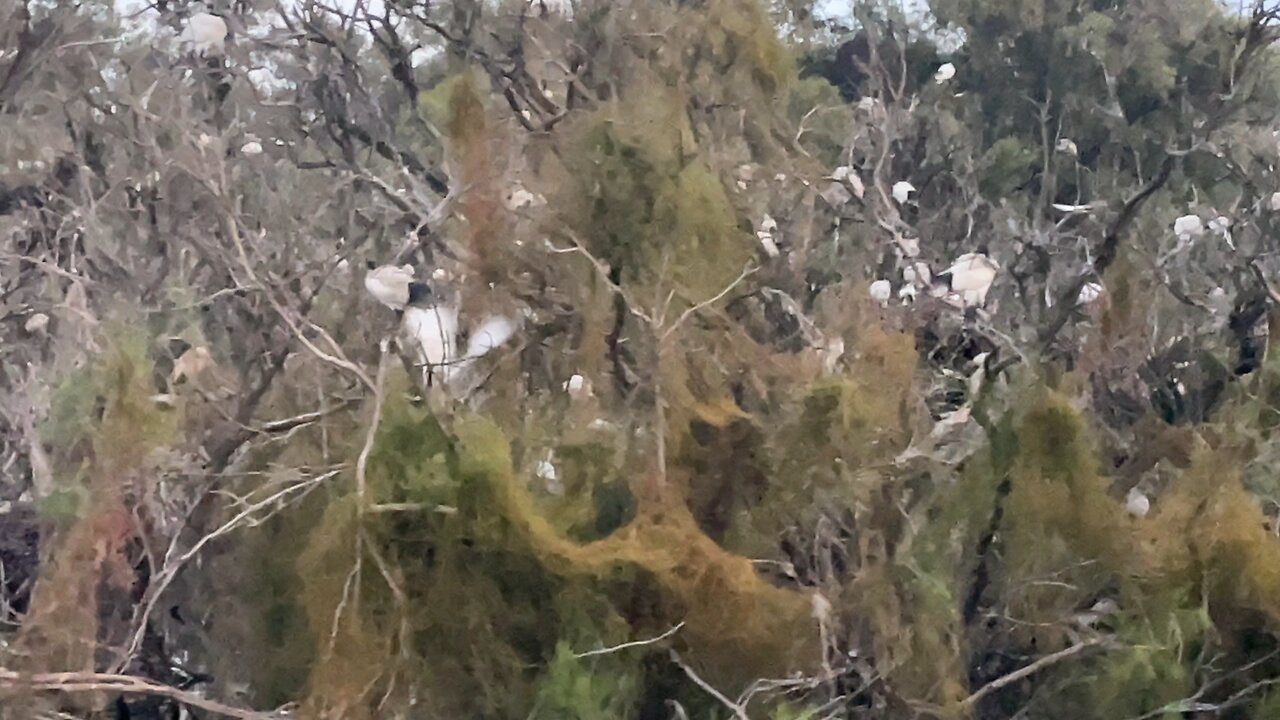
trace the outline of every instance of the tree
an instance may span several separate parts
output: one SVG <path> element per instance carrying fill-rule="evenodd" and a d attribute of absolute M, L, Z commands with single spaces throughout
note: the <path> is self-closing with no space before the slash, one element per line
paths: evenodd
<path fill-rule="evenodd" d="M 1221 8 L 1206 2 L 937 0 L 923 18 L 865 3 L 837 22 L 804 1 L 333 3 L 212 2 L 230 33 L 224 42 L 183 42 L 198 5 L 29 2 L 0 7 L 0 270 L 0 633 L 0 717 L 171 717 L 180 706 L 201 717 L 507 717 L 962 718 L 1271 717 L 1280 597 L 1273 445 L 1275 362 L 1266 352 L 1277 296 L 1273 259 L 1277 7 Z M 398 315 L 364 293 L 365 263 L 405 265 L 440 298 L 457 298 L 464 338 L 490 316 L 519 322 L 516 336 L 468 365 L 464 383 L 428 386 Z M 953 259 L 980 251 L 1000 266 L 981 306 L 945 292 Z M 867 293 L 875 279 L 892 287 L 885 303 Z M 1125 510 L 1137 492 L 1152 511 Z"/>

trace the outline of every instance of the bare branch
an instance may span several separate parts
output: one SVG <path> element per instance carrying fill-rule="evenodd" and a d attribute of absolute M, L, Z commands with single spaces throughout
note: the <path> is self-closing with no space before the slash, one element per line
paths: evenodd
<path fill-rule="evenodd" d="M 178 702 L 226 717 L 242 720 L 279 720 L 289 716 L 281 711 L 263 712 L 236 707 L 205 698 L 197 694 L 137 676 L 109 673 L 83 672 L 20 673 L 0 667 L 0 688 L 22 691 L 73 693 L 111 692 L 132 695 L 142 695 L 169 698 Z"/>
<path fill-rule="evenodd" d="M 698 675 L 690 666 L 686 664 L 675 650 L 671 650 L 669 654 L 673 662 L 682 669 L 693 682 L 731 711 L 737 720 L 750 720 L 745 708 L 734 702 Z"/>
<path fill-rule="evenodd" d="M 682 621 L 660 635 L 649 639 L 628 642 L 617 645 L 579 653 L 574 653 L 574 658 L 582 658 L 615 653 L 626 649 L 650 645 L 660 642 L 672 636 L 685 626 L 685 622 Z"/>

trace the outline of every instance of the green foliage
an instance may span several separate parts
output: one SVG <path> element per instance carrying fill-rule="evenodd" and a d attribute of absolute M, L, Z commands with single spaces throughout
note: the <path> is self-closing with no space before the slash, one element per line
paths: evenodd
<path fill-rule="evenodd" d="M 775 33 L 761 3 L 756 0 L 707 0 L 705 14 L 700 13 L 699 24 L 703 23 L 701 41 L 709 47 L 717 71 L 728 69 L 734 73 L 747 73 L 763 93 L 772 94 L 780 90 L 795 73 L 794 61 Z"/>
<path fill-rule="evenodd" d="M 65 524 L 82 517 L 87 503 L 87 492 L 83 487 L 77 485 L 67 488 L 56 488 L 46 496 L 37 500 L 37 508 L 42 517 L 59 524 Z"/>
<path fill-rule="evenodd" d="M 418 98 L 418 105 L 424 115 L 434 123 L 447 128 L 453 116 L 453 103 L 459 88 L 468 85 L 474 86 L 477 81 L 473 71 L 467 70 L 448 76 L 430 88 L 421 92 Z"/>
<path fill-rule="evenodd" d="M 49 415 L 41 428 L 41 436 L 49 443 L 63 447 L 70 447 L 86 438 L 95 425 L 95 408 L 100 392 L 100 378 L 90 366 L 75 369 L 62 378 L 61 382 L 52 391 Z"/>
<path fill-rule="evenodd" d="M 843 164 L 840 157 L 853 116 L 851 108 L 843 102 L 838 89 L 825 79 L 814 77 L 804 77 L 791 84 L 786 107 L 788 119 L 797 127 L 803 126 L 806 132 L 800 137 L 801 145 L 815 157 L 820 158 L 826 166 L 835 167 Z"/>
<path fill-rule="evenodd" d="M 435 417 L 426 412 L 403 403 L 391 403 L 388 408 L 368 465 L 369 488 L 380 502 L 403 502 L 454 505 L 458 498 L 458 488 L 448 465 L 451 448 L 450 439 Z"/>
<path fill-rule="evenodd" d="M 1033 171 L 1038 168 L 1040 157 L 1038 151 L 1015 137 L 1005 137 L 990 147 L 982 160 L 982 170 L 980 185 L 982 192 L 989 197 L 1004 197 L 1010 194 L 1017 188 L 1025 184 L 1031 179 Z"/>
<path fill-rule="evenodd" d="M 634 663 L 619 662 L 608 659 L 594 661 L 589 658 L 577 658 L 567 643 L 562 642 L 557 645 L 554 657 L 550 661 L 541 680 L 532 718 L 543 718 L 559 720 L 593 720 L 597 718 L 630 717 L 643 674 Z"/>
<path fill-rule="evenodd" d="M 57 484 L 40 500 L 42 554 L 32 609 L 13 644 L 17 670 L 96 671 L 115 661 L 144 559 L 271 490 L 285 474 L 339 469 L 302 502 L 261 509 L 205 548 L 168 593 L 211 616 L 232 607 L 254 640 L 232 652 L 262 708 L 301 698 L 304 717 L 629 718 L 678 698 L 689 717 L 720 717 L 726 709 L 669 660 L 672 647 L 712 686 L 733 697 L 759 678 L 815 678 L 800 689 L 758 694 L 750 717 L 1071 718 L 1077 720 L 1186 715 L 1180 701 L 1225 702 L 1279 676 L 1280 551 L 1272 431 L 1280 424 L 1280 358 L 1248 378 L 1227 380 L 1218 338 L 1251 299 L 1237 292 L 1234 314 L 1213 289 L 1256 288 L 1245 258 L 1267 259 L 1280 57 L 1266 43 L 1241 56 L 1254 29 L 1206 1 L 933 0 L 934 15 L 964 43 L 941 52 L 937 37 L 857 9 L 863 49 L 874 48 L 888 77 L 873 84 L 829 24 L 814 31 L 813 6 L 755 0 L 575 3 L 572 23 L 553 10 L 506 2 L 497 15 L 462 3 L 386 25 L 351 55 L 333 25 L 299 34 L 342 71 L 305 78 L 287 101 L 256 104 L 231 114 L 259 132 L 261 116 L 297 116 L 300 130 L 251 160 L 206 144 L 231 141 L 182 105 L 182 127 L 151 127 L 171 89 L 128 72 L 112 82 L 147 90 L 147 103 L 103 92 L 94 124 L 64 109 L 76 148 L 68 156 L 93 168 L 90 186 L 45 177 L 41 220 L 92 220 L 69 244 L 96 302 L 114 291 L 106 235 L 174 242 L 155 278 L 129 278 L 129 298 L 143 290 L 147 332 L 106 324 L 105 352 L 53 381 L 48 419 L 38 428 Z M 397 321 L 322 283 L 313 299 L 313 264 L 331 270 L 327 232 L 353 269 L 368 258 L 463 266 L 466 318 L 516 299 L 533 309 L 487 386 L 464 402 L 414 401 L 398 371 L 383 388 L 384 407 L 366 464 L 362 456 L 371 395 L 326 357 L 282 346 L 296 330 L 267 323 L 312 320 L 301 331 L 367 367 L 377 340 Z M 938 262 L 986 242 L 1003 263 L 988 311 L 964 320 L 924 294 L 913 304 L 871 305 L 865 279 L 885 276 L 897 286 L 904 262 L 889 236 L 919 239 L 921 261 Z M 1170 336 L 1214 335 L 1209 349 L 1189 356 L 1228 386 L 1226 402 L 1194 418 L 1159 418 L 1138 369 Z M 145 353 L 150 337 L 182 336 L 233 361 L 244 392 L 225 404 L 192 390 L 165 411 L 151 397 L 168 370 Z M 1051 340 L 1042 324 L 1065 311 L 1041 299 L 1119 240 L 1104 301 L 1076 308 Z M 1173 252 L 1167 225 L 1187 211 L 1235 218 L 1235 246 L 1205 239 Z M 1147 183 L 1166 158 L 1178 158 L 1168 181 L 1116 238 L 1119 205 Z M 972 692 L 1080 640 L 1106 640 L 995 689 L 972 706 Z M 346 178 L 327 207 L 284 202 L 271 191 Z M 226 261 L 225 231 L 253 228 L 246 253 L 271 295 Z M 75 157 L 124 126 L 103 154 L 160 148 L 165 166 Z M 976 348 L 1005 369 L 955 412 Z M 784 36 L 822 36 L 807 65 L 839 84 L 798 76 Z M 420 209 L 424 182 L 448 175 L 450 201 L 439 224 Z M 450 32 L 435 68 L 397 62 L 398 44 L 437 48 L 434 31 Z M 863 195 L 841 205 L 817 197 L 836 165 Z M 501 202 L 513 179 L 552 198 L 546 205 L 512 210 Z M 1273 693 L 1230 708 L 1240 716 L 1275 717 L 1280 701 Z M 43 335 L 4 324 L 32 345 L 64 342 L 60 314 Z M 1155 508 L 1144 518 L 1129 517 L 1122 498 L 1136 483 Z M 169 489 L 218 488 L 173 530 L 188 498 Z M 63 213 L 81 189 L 123 188 L 94 194 L 94 212 Z M 93 58 L 99 45 L 64 36 L 66 59 Z M 593 397 L 560 391 L 567 372 L 595 382 Z M 214 602 L 183 583 L 191 576 L 226 586 Z M 910 203 L 884 196 L 898 178 L 919 188 Z M 753 236 L 768 211 L 779 254 Z M 1050 204 L 1106 201 L 1066 218 Z M 38 303 L 22 277 L 11 292 L 19 306 Z M 959 73 L 945 84 L 929 77 L 945 58 Z M 548 456 L 558 469 L 556 484 L 531 469 Z M 616 647 L 681 626 L 661 642 Z M 44 265 L 63 261 L 30 236 Z M 530 132 L 509 105 L 547 125 Z M 1089 621 L 1101 598 L 1117 611 Z M 1102 392 L 1125 385 L 1127 407 Z M 330 223 L 291 227 L 310 212 Z M 274 418 L 307 418 L 285 433 Z"/>
<path fill-rule="evenodd" d="M 593 254 L 622 271 L 627 281 L 649 284 L 660 280 L 678 285 L 694 298 L 708 297 L 717 292 L 735 276 L 751 253 L 752 241 L 741 232 L 721 181 L 683 140 L 686 122 L 681 118 L 670 92 L 660 92 L 614 111 L 602 110 L 573 129 L 568 182 L 561 195 L 567 224 L 581 237 Z"/>

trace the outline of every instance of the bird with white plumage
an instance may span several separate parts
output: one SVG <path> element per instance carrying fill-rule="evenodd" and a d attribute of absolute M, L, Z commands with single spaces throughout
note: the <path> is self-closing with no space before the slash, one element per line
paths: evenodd
<path fill-rule="evenodd" d="M 178 39 L 179 43 L 191 45 L 193 50 L 199 55 L 214 53 L 221 55 L 225 50 L 225 41 L 228 34 L 228 26 L 222 17 L 206 12 L 197 12 L 190 17 Z"/>
<path fill-rule="evenodd" d="M 393 310 L 403 310 L 410 300 L 411 286 L 415 284 L 414 266 L 407 264 L 399 266 L 391 265 L 376 266 L 372 260 L 367 262 L 368 271 L 364 279 L 365 288 L 374 299 Z"/>
<path fill-rule="evenodd" d="M 999 264 L 988 256 L 984 249 L 977 252 L 966 253 L 958 257 L 949 268 L 936 276 L 936 280 L 944 285 L 946 290 L 958 296 L 959 303 L 963 308 L 980 307 L 985 304 L 986 298 L 1000 268 Z"/>
<path fill-rule="evenodd" d="M 878 279 L 870 284 L 869 289 L 869 294 L 872 300 L 883 306 L 887 304 L 892 295 L 892 287 L 890 281 L 883 279 Z"/>
<path fill-rule="evenodd" d="M 455 346 L 458 329 L 457 310 L 449 302 L 406 306 L 402 320 L 401 330 L 405 345 L 411 349 L 417 367 L 421 369 L 426 387 L 432 387 L 439 383 L 448 384 L 454 373 L 456 358 Z"/>
<path fill-rule="evenodd" d="M 892 186 L 891 193 L 896 202 L 900 204 L 906 203 L 909 199 L 911 194 L 916 191 L 915 187 L 908 181 L 898 181 Z"/>
<path fill-rule="evenodd" d="M 1173 224 L 1173 229 L 1174 233 L 1180 241 L 1186 241 L 1200 236 L 1204 233 L 1205 229 L 1203 222 L 1199 216 L 1193 214 L 1189 214 L 1178 217 Z"/>
<path fill-rule="evenodd" d="M 1083 285 L 1077 296 L 1077 305 L 1088 305 L 1094 303 L 1102 296 L 1104 289 L 1101 284 L 1094 282 L 1088 282 Z"/>
<path fill-rule="evenodd" d="M 1126 512 L 1132 517 L 1139 519 L 1145 518 L 1149 512 L 1151 507 L 1151 502 L 1147 495 L 1136 488 L 1132 488 L 1127 494 L 1125 504 Z"/>

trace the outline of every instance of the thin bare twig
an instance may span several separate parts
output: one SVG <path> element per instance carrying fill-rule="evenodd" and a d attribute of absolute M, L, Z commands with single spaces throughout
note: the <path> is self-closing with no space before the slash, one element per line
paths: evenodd
<path fill-rule="evenodd" d="M 747 277 L 756 272 L 760 268 L 752 266 L 748 266 L 731 282 L 715 295 L 686 309 L 662 334 L 659 338 L 660 343 L 665 342 L 671 334 L 675 332 L 685 321 L 695 313 L 721 300 Z"/>
<path fill-rule="evenodd" d="M 695 673 L 690 666 L 686 664 L 675 650 L 670 650 L 670 656 L 673 662 L 682 669 L 689 678 L 702 689 L 720 702 L 733 713 L 736 720 L 751 720 L 745 710 L 741 705 L 734 702 Z"/>
<path fill-rule="evenodd" d="M 583 658 L 614 653 L 630 648 L 650 645 L 661 641 L 673 635 L 685 626 L 685 622 L 682 621 L 665 632 L 655 637 L 648 639 L 628 642 L 617 645 L 579 653 L 574 653 L 574 658 Z"/>
<path fill-rule="evenodd" d="M 380 352 L 378 368 L 376 372 L 376 379 L 373 386 L 374 400 L 373 414 L 368 426 L 364 444 L 357 459 L 355 471 L 357 496 L 360 514 L 364 512 L 367 486 L 366 474 L 368 459 L 372 451 L 376 435 L 381 422 L 384 398 L 384 386 L 387 369 L 388 343 L 385 339 L 380 345 Z"/>
<path fill-rule="evenodd" d="M 184 565 L 201 552 L 208 544 L 232 531 L 248 520 L 255 512 L 275 504 L 291 494 L 304 490 L 298 497 L 304 496 L 324 481 L 337 475 L 341 470 L 332 470 L 321 475 L 288 486 L 255 503 L 250 504 L 216 529 L 198 540 L 190 549 L 175 559 L 169 559 L 174 549 L 172 545 L 166 555 L 163 567 L 156 572 L 154 580 L 147 589 L 146 599 L 135 626 L 135 630 L 126 651 L 116 666 L 121 668 L 140 648 L 147 626 L 147 621 L 163 593 Z"/>
<path fill-rule="evenodd" d="M 275 720 L 286 716 L 279 712 L 264 712 L 236 707 L 205 698 L 195 693 L 159 683 L 140 677 L 120 674 L 88 672 L 61 672 L 25 674 L 0 667 L 0 688 L 19 690 L 70 693 L 82 693 L 107 691 L 125 694 L 166 697 L 187 705 L 223 716 L 243 720 Z"/>
<path fill-rule="evenodd" d="M 957 707 L 966 711 L 971 709 L 986 696 L 1007 686 L 1030 676 L 1050 666 L 1063 661 L 1090 649 L 1103 645 L 1106 641 L 1102 639 L 1094 639 L 1075 644 L 1060 651 L 1045 656 L 1026 666 L 994 680 L 980 688 L 960 702 Z"/>

